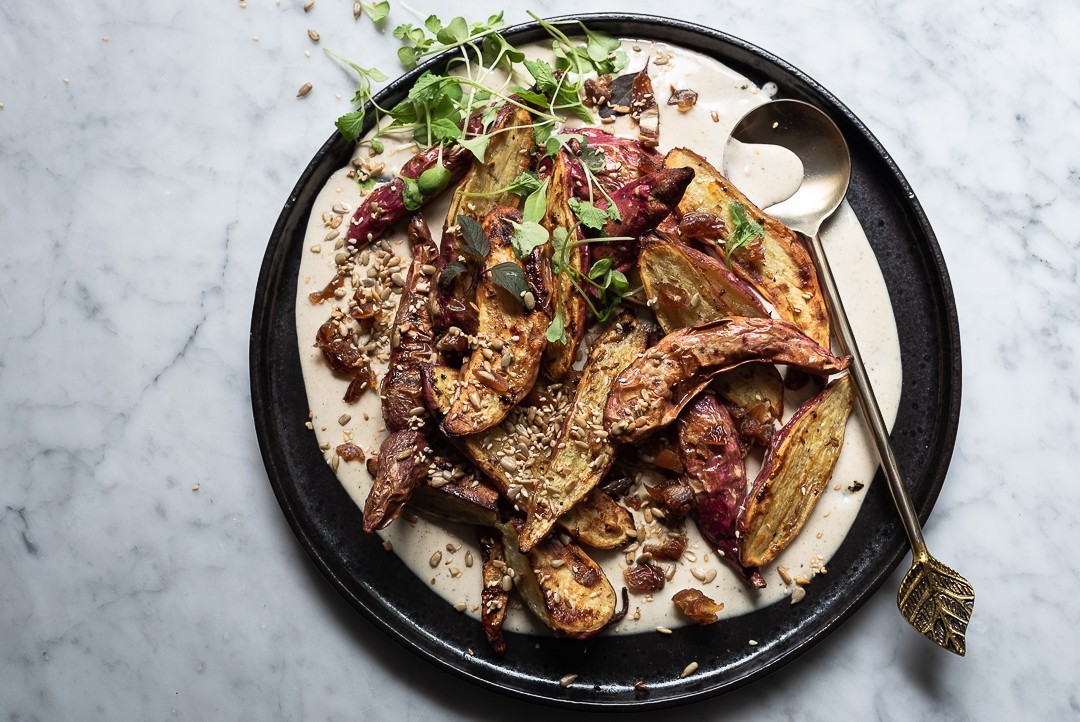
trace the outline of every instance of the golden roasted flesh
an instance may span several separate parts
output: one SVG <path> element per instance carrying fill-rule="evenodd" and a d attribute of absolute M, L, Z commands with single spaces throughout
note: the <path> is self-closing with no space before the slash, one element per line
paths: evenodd
<path fill-rule="evenodd" d="M 441 424 L 442 432 L 451 437 L 475 434 L 500 423 L 509 412 L 534 386 L 546 341 L 545 334 L 549 319 L 539 308 L 529 311 L 507 291 L 497 285 L 488 271 L 478 284 L 476 301 L 479 320 L 478 345 L 463 368 L 454 398 Z M 483 222 L 483 228 L 491 247 L 486 262 L 487 271 L 502 263 L 511 263 L 522 268 L 509 243 L 513 228 L 509 221 L 522 219 L 516 211 L 497 208 L 490 212 Z M 499 363 L 492 364 L 480 350 L 495 345 L 508 351 L 512 360 L 505 368 Z"/>
<path fill-rule="evenodd" d="M 520 521 L 500 523 L 499 530 L 502 536 L 508 563 L 515 571 L 513 581 L 529 609 L 544 623 L 557 632 L 576 639 L 584 639 L 594 636 L 605 628 L 615 615 L 617 604 L 615 591 L 600 567 L 578 547 L 573 544 L 565 545 L 556 537 L 545 539 L 526 554 L 517 549 Z"/>
<path fill-rule="evenodd" d="M 729 317 L 705 325 L 683 329 L 670 334 L 641 355 L 616 378 L 604 412 L 604 426 L 619 443 L 633 443 L 674 421 L 683 407 L 690 401 L 717 375 L 746 363 L 762 361 L 793 366 L 810 372 L 831 374 L 847 368 L 848 359 L 839 359 L 803 334 L 794 324 L 782 320 Z"/>
<path fill-rule="evenodd" d="M 548 462 L 540 467 L 529 501 L 527 518 L 519 542 L 522 550 L 529 551 L 550 532 L 555 522 L 594 489 L 608 472 L 614 460 L 615 449 L 602 425 L 603 408 L 614 380 L 647 346 L 648 328 L 632 314 L 627 312 L 618 317 L 590 347 L 588 358 L 569 413 L 564 422 L 552 456 Z"/>
<path fill-rule="evenodd" d="M 805 403 L 776 437 L 749 497 L 749 502 L 741 524 L 741 561 L 744 566 L 757 567 L 766 565 L 788 546 L 805 524 L 827 484 L 843 445 L 846 424 L 852 407 L 855 388 L 850 376 L 845 375 L 831 382 L 822 392 Z"/>
<path fill-rule="evenodd" d="M 586 302 L 571 282 L 571 273 L 560 273 L 555 281 L 553 310 L 561 307 L 567 343 L 549 342 L 544 353 L 543 372 L 546 377 L 555 380 L 563 379 L 570 373 L 586 329 L 588 311 Z M 547 195 L 547 211 L 542 223 L 551 234 L 558 228 L 569 230 L 577 224 L 569 205 L 569 200 L 572 195 L 571 181 L 565 153 L 559 153 L 556 157 L 550 177 Z M 588 246 L 583 244 L 570 249 L 568 261 L 571 268 L 578 273 L 584 272 L 588 259 Z M 575 230 L 570 240 L 579 240 L 580 230 Z M 550 259 L 551 249 L 546 247 L 546 254 Z"/>
<path fill-rule="evenodd" d="M 732 202 L 742 205 L 747 216 L 764 227 L 764 238 L 757 237 L 743 248 L 733 252 L 729 260 L 735 272 L 754 287 L 774 308 L 781 317 L 796 324 L 808 336 L 824 347 L 829 347 L 830 327 L 824 299 L 811 257 L 795 232 L 759 209 L 701 156 L 685 148 L 676 148 L 669 153 L 665 161 L 667 168 L 688 167 L 694 168 L 695 176 L 678 207 L 680 217 L 690 213 L 705 213 L 720 219 L 723 225 L 722 238 L 715 241 L 722 256 L 724 243 L 735 230 L 731 207 Z"/>

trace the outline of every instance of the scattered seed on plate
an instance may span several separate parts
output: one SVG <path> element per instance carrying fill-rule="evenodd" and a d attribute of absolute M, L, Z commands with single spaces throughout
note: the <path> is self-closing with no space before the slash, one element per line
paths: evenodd
<path fill-rule="evenodd" d="M 436 551 L 429 560 L 429 565 L 433 568 L 438 566 L 441 561 L 442 557 L 442 551 Z"/>
<path fill-rule="evenodd" d="M 578 677 L 578 675 L 574 674 L 568 674 L 560 679 L 559 682 L 560 686 L 565 687 L 563 688 L 569 687 L 574 684 Z"/>
<path fill-rule="evenodd" d="M 793 590 L 791 595 L 791 599 L 790 603 L 793 605 L 799 603 L 804 599 L 806 595 L 806 591 L 804 587 L 800 586 L 796 586 Z"/>
<path fill-rule="evenodd" d="M 672 634 L 672 630 L 668 628 L 660 626 L 657 626 L 656 629 L 657 632 L 663 634 L 668 635 Z"/>
<path fill-rule="evenodd" d="M 680 675 L 680 678 L 685 678 L 694 673 L 698 669 L 699 665 L 697 661 L 692 661 L 686 666 Z"/>

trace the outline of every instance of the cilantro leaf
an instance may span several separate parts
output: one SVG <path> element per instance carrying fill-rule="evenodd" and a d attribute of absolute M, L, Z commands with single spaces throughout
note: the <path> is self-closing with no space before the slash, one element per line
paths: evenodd
<path fill-rule="evenodd" d="M 724 252 L 728 265 L 731 265 L 731 255 L 737 250 L 746 246 L 756 238 L 765 239 L 765 230 L 763 225 L 749 218 L 742 204 L 731 200 L 729 207 L 733 222 L 733 228 L 731 233 L 725 241 Z"/>
<path fill-rule="evenodd" d="M 523 259 L 535 249 L 548 241 L 549 235 L 546 229 L 538 223 L 530 221 L 526 221 L 520 224 L 512 222 L 514 229 L 511 239 L 511 245 L 517 257 Z"/>
<path fill-rule="evenodd" d="M 472 218 L 464 215 L 458 215 L 455 220 L 461 231 L 461 235 L 465 244 L 462 249 L 481 260 L 486 258 L 490 249 L 490 244 L 480 224 Z"/>
<path fill-rule="evenodd" d="M 570 198 L 569 203 L 570 207 L 574 214 L 579 220 L 583 226 L 598 231 L 602 230 L 608 221 L 608 215 L 606 211 L 598 209 L 591 203 L 580 200 L 576 198 Z"/>
<path fill-rule="evenodd" d="M 449 290 L 452 286 L 454 280 L 461 274 L 467 272 L 466 266 L 458 261 L 451 261 L 444 267 L 440 273 L 438 281 L 439 286 L 444 290 Z"/>
<path fill-rule="evenodd" d="M 530 290 L 523 270 L 519 265 L 511 261 L 507 261 L 492 267 L 489 271 L 493 282 L 498 286 L 509 292 L 516 299 L 524 305 L 523 295 Z"/>

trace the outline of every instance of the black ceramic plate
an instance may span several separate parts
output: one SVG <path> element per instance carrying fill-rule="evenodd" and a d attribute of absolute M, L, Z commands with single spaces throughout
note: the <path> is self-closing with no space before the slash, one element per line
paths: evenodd
<path fill-rule="evenodd" d="M 377 536 L 360 534 L 361 514 L 324 462 L 312 433 L 305 428 L 307 406 L 295 335 L 294 301 L 305 226 L 316 196 L 333 171 L 349 162 L 351 145 L 336 133 L 313 158 L 287 201 L 268 245 L 256 291 L 250 345 L 252 400 L 258 436 L 271 485 L 300 542 L 329 582 L 360 612 L 385 633 L 434 664 L 479 685 L 523 698 L 567 707 L 640 709 L 685 703 L 745 685 L 795 658 L 845 620 L 881 585 L 905 554 L 906 543 L 880 472 L 847 538 L 829 564 L 831 573 L 814 581 L 814 593 L 798 606 L 778 604 L 707 627 L 680 629 L 670 636 L 651 634 L 601 637 L 585 642 L 510 634 L 505 658 L 491 655 L 478 622 L 456 612 L 391 554 L 383 553 Z M 781 96 L 806 100 L 827 111 L 844 133 L 853 157 L 849 202 L 867 232 L 887 284 L 898 326 L 904 374 L 901 403 L 893 434 L 896 454 L 922 521 L 928 516 L 946 474 L 959 417 L 961 369 L 956 311 L 944 262 L 927 219 L 899 170 L 875 138 L 851 112 L 820 85 L 789 64 L 737 38 L 702 27 L 658 17 L 600 14 L 574 17 L 616 36 L 659 39 L 710 55 L 759 84 L 775 81 Z M 446 61 L 437 58 L 389 85 L 378 97 L 383 108 L 400 101 L 418 74 Z M 507 39 L 518 45 L 545 37 L 534 22 L 507 30 Z M 699 671 L 683 681 L 677 675 L 689 660 L 699 661 Z M 556 680 L 571 671 L 580 676 L 571 688 L 561 688 Z M 633 688 L 642 679 L 649 690 Z"/>

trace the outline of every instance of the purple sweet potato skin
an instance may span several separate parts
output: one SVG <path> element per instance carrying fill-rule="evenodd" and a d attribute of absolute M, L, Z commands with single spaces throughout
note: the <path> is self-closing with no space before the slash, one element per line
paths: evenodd
<path fill-rule="evenodd" d="M 435 352 L 432 323 L 428 299 L 433 279 L 423 273 L 422 267 L 433 262 L 438 252 L 423 216 L 417 212 L 410 220 L 408 230 L 412 259 L 395 318 L 392 336 L 398 340 L 395 346 L 392 342 L 388 369 L 381 386 L 382 407 L 384 420 L 391 431 L 398 431 L 409 427 L 416 419 L 411 412 L 414 408 L 425 408 L 422 374 L 423 365 L 432 364 L 432 356 Z"/>
<path fill-rule="evenodd" d="M 613 135 L 599 128 L 585 127 L 572 131 L 585 136 L 588 147 L 600 149 L 605 158 L 605 169 L 595 173 L 597 181 L 604 190 L 611 193 L 628 183 L 640 177 L 661 169 L 663 165 L 663 156 L 652 149 L 645 148 L 639 140 Z M 587 180 L 579 162 L 575 159 L 569 167 L 574 192 L 580 199 L 589 199 Z"/>
<path fill-rule="evenodd" d="M 351 246 L 361 247 L 380 237 L 385 231 L 408 214 L 403 199 L 404 183 L 399 177 L 390 182 L 376 188 L 368 195 L 354 213 L 346 234 L 346 243 Z M 443 165 L 450 171 L 453 185 L 461 178 L 471 165 L 473 158 L 472 152 L 458 145 L 450 145 L 443 148 L 434 146 L 422 151 L 405 163 L 400 172 L 403 178 L 417 179 L 423 172 L 437 165 L 441 151 Z M 468 132 L 481 132 L 481 114 L 478 110 L 468 120 Z"/>
<path fill-rule="evenodd" d="M 694 518 L 702 534 L 723 556 L 724 561 L 736 569 L 747 584 L 755 588 L 764 588 L 765 582 L 758 569 L 743 568 L 739 562 L 739 523 L 746 501 L 747 481 L 741 446 L 732 418 L 723 404 L 709 393 L 696 398 L 681 414 L 677 426 L 679 437 L 679 454 L 685 469 L 684 473 L 695 493 Z"/>
<path fill-rule="evenodd" d="M 365 503 L 363 518 L 363 528 L 367 532 L 383 529 L 398 516 L 411 495 L 426 476 L 428 464 L 422 457 L 422 452 L 428 449 L 428 437 L 423 431 L 406 429 L 390 433 L 380 447 L 376 477 Z"/>
<path fill-rule="evenodd" d="M 694 170 L 687 168 L 671 168 L 653 172 L 629 182 L 611 193 L 611 200 L 619 212 L 620 220 L 609 220 L 602 234 L 608 237 L 626 237 L 632 239 L 614 243 L 595 244 L 591 251 L 595 262 L 606 257 L 612 258 L 614 268 L 624 272 L 635 263 L 638 251 L 638 238 L 652 230 L 679 204 L 685 190 L 694 177 Z M 597 206 L 607 206 L 601 202 Z"/>

